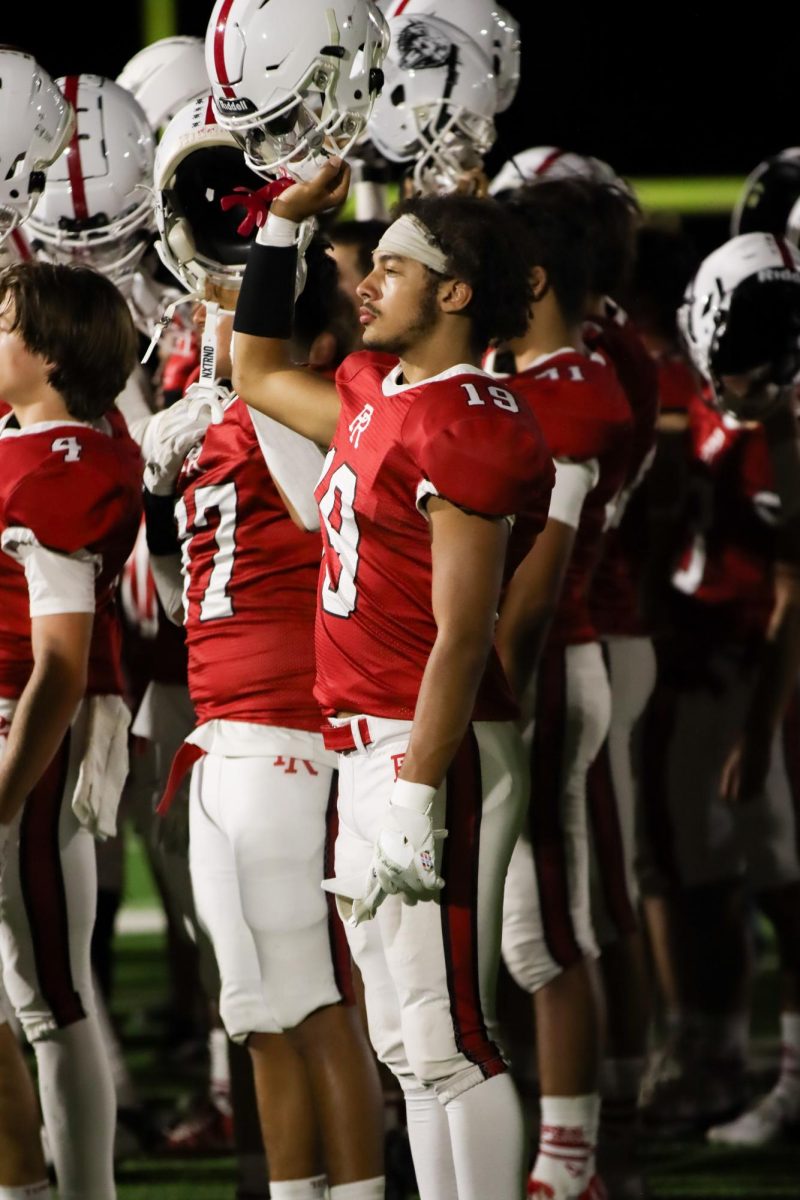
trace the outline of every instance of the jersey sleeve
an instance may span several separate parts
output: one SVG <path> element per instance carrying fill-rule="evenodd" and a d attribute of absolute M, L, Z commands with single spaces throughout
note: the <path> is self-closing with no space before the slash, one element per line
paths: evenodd
<path fill-rule="evenodd" d="M 471 391 L 453 380 L 427 387 L 407 413 L 402 432 L 403 444 L 422 474 L 417 495 L 436 494 L 464 510 L 488 517 L 506 517 L 548 505 L 554 472 L 549 452 L 537 422 L 525 402 L 484 376 L 465 380 Z"/>
<path fill-rule="evenodd" d="M 618 423 L 610 421 L 600 405 L 593 403 L 591 393 L 587 395 L 590 385 L 585 382 L 576 383 L 560 380 L 537 380 L 536 385 L 537 393 L 536 414 L 546 441 L 555 459 L 583 462 L 602 456 L 618 435 Z"/>
<path fill-rule="evenodd" d="M 8 498 L 5 513 L 6 526 L 30 530 L 40 546 L 67 555 L 90 548 L 103 541 L 114 528 L 131 516 L 131 492 L 127 478 L 114 479 L 107 473 L 90 468 L 76 469 L 78 463 L 66 462 L 62 455 L 54 455 L 21 481 Z"/>

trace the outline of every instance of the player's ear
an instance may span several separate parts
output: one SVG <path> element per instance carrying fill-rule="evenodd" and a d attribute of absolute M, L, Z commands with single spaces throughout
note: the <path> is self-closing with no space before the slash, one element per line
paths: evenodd
<path fill-rule="evenodd" d="M 534 303 L 541 301 L 549 289 L 549 280 L 546 270 L 542 267 L 537 265 L 532 268 L 530 275 L 531 285 L 533 292 Z"/>
<path fill-rule="evenodd" d="M 329 367 L 334 363 L 337 350 L 337 341 L 335 335 L 328 331 L 323 331 L 312 342 L 308 355 L 308 365 L 315 369 L 321 370 Z"/>
<path fill-rule="evenodd" d="M 471 302 L 473 295 L 473 288 L 463 280 L 449 279 L 440 285 L 438 298 L 442 311 L 450 313 L 459 313 L 464 311 Z"/>

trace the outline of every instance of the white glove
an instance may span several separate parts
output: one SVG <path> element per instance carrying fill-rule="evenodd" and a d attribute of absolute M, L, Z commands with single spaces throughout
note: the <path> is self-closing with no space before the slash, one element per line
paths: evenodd
<path fill-rule="evenodd" d="M 432 811 L 436 788 L 401 780 L 396 783 L 392 793 L 387 820 L 377 838 L 363 896 L 354 900 L 350 923 L 353 927 L 372 918 L 386 895 L 400 893 L 404 902 L 413 905 L 419 900 L 430 900 L 437 897 L 445 882 L 437 873 L 435 843 L 447 836 L 447 831 L 432 828 Z"/>
<path fill-rule="evenodd" d="M 141 447 L 145 463 L 144 478 L 145 487 L 154 495 L 171 495 L 175 489 L 175 483 L 186 456 L 193 447 L 201 442 L 209 425 L 221 423 L 224 411 L 222 398 L 225 394 L 223 389 L 212 389 L 202 385 L 192 385 L 185 396 L 167 409 L 154 415 L 149 422 L 143 436 Z"/>

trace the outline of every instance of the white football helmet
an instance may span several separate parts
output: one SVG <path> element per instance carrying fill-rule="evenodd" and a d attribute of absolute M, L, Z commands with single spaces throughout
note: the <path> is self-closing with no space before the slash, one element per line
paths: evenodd
<path fill-rule="evenodd" d="M 521 47 L 519 24 L 507 10 L 491 0 L 381 0 L 387 20 L 402 15 L 410 16 L 423 13 L 448 21 L 467 34 L 478 45 L 492 65 L 497 91 L 497 112 L 506 111 L 514 99 L 519 84 Z"/>
<path fill-rule="evenodd" d="M 77 114 L 77 126 L 67 149 L 49 170 L 41 200 L 29 226 L 35 252 L 50 261 L 83 262 L 107 275 L 118 285 L 135 270 L 155 225 L 151 191 L 154 145 L 147 117 L 132 95 L 110 79 L 87 74 L 67 77 L 58 81 Z"/>
<path fill-rule="evenodd" d="M 263 174 L 277 174 L 280 167 L 296 178 L 308 178 L 328 154 L 344 155 L 364 131 L 374 102 L 383 84 L 382 63 L 387 50 L 388 37 L 385 20 L 371 0 L 216 0 L 206 36 L 206 62 L 219 123 L 232 132 L 244 150 L 249 167 Z"/>
<path fill-rule="evenodd" d="M 203 40 L 197 37 L 178 36 L 161 39 L 145 47 L 130 59 L 115 81 L 134 95 L 144 110 L 154 133 L 160 135 L 171 118 L 188 102 L 208 92 L 209 82 L 206 70 Z"/>
<path fill-rule="evenodd" d="M 634 200 L 634 194 L 629 184 L 607 163 L 600 159 L 550 146 L 537 146 L 520 152 L 506 162 L 491 182 L 489 189 L 490 195 L 497 195 L 524 185 L 539 182 L 545 179 L 552 180 L 575 177 L 587 179 L 591 182 L 614 186 Z"/>
<path fill-rule="evenodd" d="M 223 210 L 219 201 L 236 193 L 237 188 L 255 191 L 264 186 L 264 180 L 248 168 L 235 137 L 218 123 L 211 95 L 186 104 L 168 124 L 158 148 L 155 163 L 155 208 L 159 237 L 156 248 L 164 264 L 189 292 L 203 295 L 206 282 L 228 288 L 239 288 L 248 253 L 256 232 L 255 224 L 246 237 L 236 231 L 242 221 L 247 200 L 243 194 L 242 205 Z"/>
<path fill-rule="evenodd" d="M 473 40 L 458 27 L 429 14 L 403 15 L 390 19 L 391 45 L 385 64 L 385 83 L 370 120 L 369 137 L 377 149 L 388 159 L 397 162 L 415 161 L 414 180 L 423 192 L 450 190 L 456 186 L 465 171 L 479 167 L 495 140 L 494 116 L 497 110 L 497 91 L 491 64 Z"/>
<path fill-rule="evenodd" d="M 699 373 L 711 384 L 718 406 L 738 417 L 758 415 L 735 406 L 722 381 L 722 376 L 744 376 L 757 372 L 759 385 L 768 385 L 773 389 L 790 385 L 800 371 L 800 252 L 780 236 L 757 232 L 736 236 L 704 259 L 688 288 L 678 313 L 678 325 L 692 360 Z"/>
<path fill-rule="evenodd" d="M 62 93 L 29 53 L 10 47 L 0 47 L 0 89 L 2 120 L 0 127 L 0 242 L 30 215 L 45 186 L 45 171 L 68 143 L 74 127 L 74 112 Z"/>
<path fill-rule="evenodd" d="M 733 212 L 731 222 L 731 236 L 754 231 L 786 235 L 796 246 L 800 243 L 800 147 L 790 147 L 760 163 L 748 177 Z"/>

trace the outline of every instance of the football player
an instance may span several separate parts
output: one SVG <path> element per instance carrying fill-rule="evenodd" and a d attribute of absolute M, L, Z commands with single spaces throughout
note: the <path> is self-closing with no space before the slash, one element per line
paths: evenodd
<path fill-rule="evenodd" d="M 497 1041 L 494 1008 L 503 877 L 527 800 L 511 697 L 491 645 L 512 514 L 529 512 L 534 533 L 543 523 L 554 473 L 539 427 L 518 398 L 475 366 L 490 337 L 520 334 L 527 323 L 529 284 L 509 219 L 490 203 L 457 196 L 413 201 L 383 236 L 375 252 L 373 269 L 359 287 L 365 352 L 345 358 L 334 384 L 295 368 L 287 357 L 296 268 L 297 224 L 345 198 L 347 166 L 333 159 L 308 183 L 294 186 L 277 199 L 250 255 L 235 318 L 234 385 L 247 402 L 329 449 L 317 491 L 325 545 L 316 622 L 316 696 L 329 720 L 324 739 L 340 756 L 339 828 L 332 881 L 351 947 L 363 977 L 372 1044 L 404 1088 L 412 1153 L 422 1198 L 517 1197 L 521 1188 L 525 1137 L 519 1103 Z"/>
<path fill-rule="evenodd" d="M 589 845 L 586 808 L 586 774 L 607 732 L 610 715 L 609 684 L 588 605 L 589 581 L 599 553 L 607 511 L 626 482 L 632 426 L 630 407 L 609 359 L 600 351 L 585 348 L 583 324 L 592 287 L 593 184 L 575 179 L 540 183 L 514 191 L 507 205 L 523 219 L 534 294 L 532 318 L 525 335 L 509 343 L 518 370 L 508 381 L 526 399 L 541 424 L 556 462 L 556 483 L 545 530 L 511 580 L 501 611 L 497 640 L 505 670 L 523 701 L 532 795 L 528 824 L 514 851 L 506 883 L 503 928 L 503 958 L 517 983 L 535 997 L 542 1120 L 539 1151 L 529 1182 L 529 1194 L 587 1198 L 604 1194 L 594 1171 L 599 1112 L 598 1069 L 602 1033 L 593 963 L 597 953 L 589 907 Z"/>
<path fill-rule="evenodd" d="M 95 1012 L 89 955 L 96 894 L 94 835 L 106 837 L 114 834 L 116 807 L 126 770 L 128 713 L 122 699 L 114 597 L 117 577 L 132 546 L 141 514 L 139 454 L 112 405 L 135 361 L 136 335 L 123 298 L 109 281 L 86 269 L 26 262 L 6 269 L 0 276 L 0 391 L 12 409 L 0 425 L 0 562 L 3 620 L 0 636 L 0 703 L 3 717 L 0 768 L 0 836 L 2 855 L 0 950 L 5 988 L 38 1061 L 40 1101 L 62 1196 L 113 1200 L 114 1091 Z"/>
<path fill-rule="evenodd" d="M 681 1020 L 657 1062 L 645 1093 L 648 1113 L 657 1121 L 710 1123 L 743 1102 L 748 944 L 742 909 L 745 879 L 776 928 L 784 968 L 794 976 L 790 996 L 796 995 L 797 884 L 800 873 L 793 836 L 795 812 L 775 739 L 795 685 L 800 644 L 797 520 L 798 465 L 792 382 L 797 372 L 800 319 L 800 258 L 782 238 L 753 232 L 734 239 L 707 258 L 690 285 L 680 315 L 687 346 L 708 393 L 689 404 L 689 435 L 694 463 L 694 496 L 688 540 L 672 577 L 674 630 L 664 646 L 651 724 L 657 724 L 649 755 L 647 889 L 661 894 L 663 907 L 679 933 L 674 950 Z M 753 1123 L 767 1128 L 766 1141 L 783 1127 L 784 1094 Z M 706 953 L 709 936 L 716 948 L 713 964 Z M 796 1026 L 789 1019 L 786 1039 L 796 1038 Z"/>

